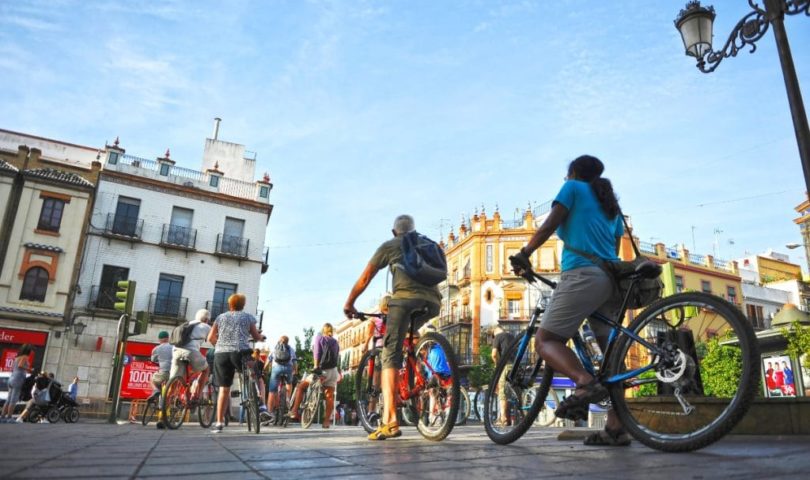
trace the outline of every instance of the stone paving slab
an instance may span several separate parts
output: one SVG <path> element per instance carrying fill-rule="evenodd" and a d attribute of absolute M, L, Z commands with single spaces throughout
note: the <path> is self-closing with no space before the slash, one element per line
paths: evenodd
<path fill-rule="evenodd" d="M 440 480 L 485 478 L 489 480 L 579 478 L 630 480 L 637 478 L 740 479 L 804 478 L 810 466 L 810 436 L 731 436 L 701 451 L 684 454 L 667 454 L 650 449 L 636 442 L 629 448 L 586 447 L 578 440 L 558 441 L 559 429 L 532 429 L 516 443 L 506 446 L 496 445 L 487 438 L 481 425 L 458 426 L 444 442 L 427 442 L 412 428 L 405 428 L 403 438 L 374 442 L 366 441 L 364 432 L 359 427 L 335 427 L 327 431 L 317 428 L 302 430 L 297 424 L 285 429 L 266 428 L 260 435 L 248 433 L 245 427 L 231 426 L 218 435 L 192 424 L 175 431 L 158 430 L 138 425 L 110 425 L 99 423 L 32 425 L 0 424 L 0 478 L 102 478 L 151 479 L 171 477 L 202 479 L 346 479 L 360 478 Z"/>

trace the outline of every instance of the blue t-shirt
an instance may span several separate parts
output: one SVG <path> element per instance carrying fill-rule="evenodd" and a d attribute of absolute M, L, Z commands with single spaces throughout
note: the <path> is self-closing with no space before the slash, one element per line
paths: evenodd
<path fill-rule="evenodd" d="M 428 354 L 427 360 L 432 372 L 428 369 L 427 375 L 429 380 L 432 376 L 433 371 L 443 377 L 449 376 L 451 373 L 445 354 L 440 346 L 433 346 Z"/>
<path fill-rule="evenodd" d="M 568 209 L 566 220 L 557 228 L 557 235 L 567 245 L 594 255 L 607 261 L 619 261 L 616 252 L 616 238 L 624 234 L 623 222 L 619 214 L 612 220 L 607 218 L 589 183 L 578 180 L 567 180 L 554 200 Z M 587 266 L 594 266 L 593 262 L 566 248 L 563 251 L 561 269 L 565 271 Z"/>

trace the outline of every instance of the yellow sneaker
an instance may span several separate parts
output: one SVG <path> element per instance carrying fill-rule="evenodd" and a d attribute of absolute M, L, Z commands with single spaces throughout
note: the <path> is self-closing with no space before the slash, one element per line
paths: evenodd
<path fill-rule="evenodd" d="M 368 439 L 374 441 L 380 440 L 384 440 L 390 438 L 396 438 L 402 435 L 401 431 L 398 424 L 395 422 L 388 424 L 382 425 L 375 430 L 375 431 L 368 435 Z"/>

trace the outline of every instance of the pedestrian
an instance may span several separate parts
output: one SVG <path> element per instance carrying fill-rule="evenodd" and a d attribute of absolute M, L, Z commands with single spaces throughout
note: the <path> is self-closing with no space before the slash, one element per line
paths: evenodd
<path fill-rule="evenodd" d="M 68 394 L 71 399 L 75 402 L 77 401 L 78 389 L 79 378 L 80 377 L 76 376 L 71 383 L 68 388 Z"/>
<path fill-rule="evenodd" d="M 311 376 L 300 381 L 290 414 L 297 412 L 304 394 L 310 383 L 314 381 L 316 376 L 320 376 L 322 381 L 324 397 L 326 405 L 322 427 L 326 429 L 330 428 L 334 406 L 334 397 L 336 386 L 339 380 L 340 374 L 338 370 L 339 344 L 333 336 L 334 329 L 330 323 L 324 323 L 321 332 L 315 338 L 313 342 L 313 356 L 314 368 Z"/>
<path fill-rule="evenodd" d="M 378 350 L 382 349 L 385 332 L 385 323 L 384 318 L 378 317 L 369 317 L 366 333 L 366 337 L 361 348 L 361 354 L 365 354 L 369 349 Z M 379 415 L 377 411 L 378 395 L 370 395 L 367 408 L 369 424 L 375 424 L 379 419 Z M 372 384 L 375 392 L 379 392 L 380 387 L 382 366 L 379 360 L 374 363 L 374 371 L 372 375 Z M 379 306 L 379 312 L 385 317 L 388 313 L 388 306 L 391 296 L 389 295 L 384 295 L 381 300 Z"/>
<path fill-rule="evenodd" d="M 161 396 L 161 392 L 163 385 L 170 379 L 169 375 L 172 363 L 173 351 L 173 347 L 169 342 L 169 331 L 159 331 L 158 336 L 159 344 L 153 348 L 150 359 L 159 366 L 159 370 L 152 375 L 153 392 L 151 397 L 160 398 L 158 413 L 159 420 L 156 424 L 156 429 L 164 429 L 165 425 L 162 418 L 163 404 L 163 400 Z"/>
<path fill-rule="evenodd" d="M 413 323 L 416 331 L 424 322 L 438 314 L 442 297 L 436 286 L 429 286 L 411 278 L 401 266 L 403 259 L 402 251 L 403 237 L 407 234 L 415 231 L 414 219 L 409 215 L 400 215 L 395 220 L 392 233 L 395 237 L 381 244 L 354 285 L 343 308 L 344 314 L 350 318 L 358 315 L 354 304 L 357 299 L 366 289 L 374 277 L 381 269 L 388 267 L 393 273 L 393 289 L 390 302 L 385 335 L 383 339 L 381 385 L 383 397 L 383 417 L 377 429 L 368 436 L 369 440 L 382 440 L 401 436 L 397 415 L 395 391 L 398 380 L 398 372 L 403 364 L 403 341 L 407 334 L 409 325 Z"/>
<path fill-rule="evenodd" d="M 216 347 L 215 358 L 215 373 L 219 387 L 217 406 L 217 420 L 212 429 L 213 434 L 223 431 L 225 407 L 230 396 L 230 391 L 236 370 L 242 370 L 242 362 L 245 357 L 251 358 L 252 352 L 249 340 L 260 341 L 263 337 L 257 327 L 257 319 L 252 315 L 243 311 L 246 300 L 245 294 L 235 293 L 228 298 L 229 311 L 221 314 L 217 318 L 208 336 L 208 342 Z M 247 360 L 247 368 L 254 368 L 253 360 Z"/>
<path fill-rule="evenodd" d="M 621 307 L 620 299 L 615 298 L 613 280 L 596 262 L 619 262 L 618 252 L 624 231 L 621 211 L 610 181 L 602 176 L 604 165 L 598 158 L 583 154 L 569 164 L 564 184 L 552 203 L 551 211 L 526 245 L 510 258 L 514 272 L 519 275 L 532 270 L 531 255 L 556 232 L 565 245 L 562 256 L 560 280 L 543 315 L 535 340 L 538 353 L 551 368 L 576 382 L 575 391 L 557 406 L 555 416 L 575 421 L 587 420 L 589 404 L 598 402 L 608 397 L 608 389 L 584 369 L 577 356 L 566 344 L 577 332 L 584 319 L 596 311 L 602 312 L 609 318 L 614 318 Z M 608 410 L 605 428 L 585 438 L 585 445 L 626 446 L 632 442 L 613 410 Z M 603 351 L 606 349 L 610 326 L 595 321 L 591 326 Z"/>
<path fill-rule="evenodd" d="M 14 410 L 16 405 L 19 401 L 22 393 L 23 385 L 26 379 L 27 375 L 32 371 L 29 356 L 33 350 L 31 344 L 23 344 L 17 352 L 16 357 L 11 361 L 12 372 L 7 383 L 9 388 L 6 402 L 0 414 L 0 419 L 6 423 L 12 421 Z"/>
<path fill-rule="evenodd" d="M 500 325 L 497 325 L 494 330 L 491 355 L 494 365 L 498 365 L 499 360 L 507 354 L 515 339 L 510 333 L 505 331 Z M 497 393 L 500 406 L 498 418 L 495 424 L 497 426 L 506 426 L 509 420 L 507 416 L 508 412 L 507 403 L 507 397 L 505 387 L 507 377 L 512 368 L 512 362 L 509 362 L 499 378 L 497 386 Z"/>

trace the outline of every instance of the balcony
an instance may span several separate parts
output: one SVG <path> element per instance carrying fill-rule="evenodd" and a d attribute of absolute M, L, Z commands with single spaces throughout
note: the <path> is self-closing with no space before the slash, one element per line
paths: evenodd
<path fill-rule="evenodd" d="M 210 313 L 212 322 L 221 314 L 229 310 L 229 306 L 227 301 L 222 302 L 212 301 L 206 301 L 205 307 Z"/>
<path fill-rule="evenodd" d="M 163 224 L 161 239 L 161 245 L 168 248 L 172 248 L 189 251 L 196 249 L 196 243 L 197 229 L 170 224 Z"/>
<path fill-rule="evenodd" d="M 144 223 L 143 219 L 141 219 L 108 213 L 103 232 L 104 236 L 131 241 L 141 241 L 142 232 Z"/>
<path fill-rule="evenodd" d="M 529 320 L 531 316 L 532 310 L 520 308 L 521 309 L 515 309 L 501 308 L 499 314 L 499 319 L 504 320 Z"/>
<path fill-rule="evenodd" d="M 106 286 L 93 285 L 91 288 L 90 297 L 88 301 L 87 308 L 90 310 L 102 310 L 113 311 L 116 300 L 115 294 L 117 289 L 112 285 Z"/>
<path fill-rule="evenodd" d="M 218 233 L 216 243 L 215 254 L 219 256 L 240 259 L 247 259 L 248 257 L 249 239 L 237 236 L 221 234 Z"/>
<path fill-rule="evenodd" d="M 152 293 L 149 297 L 149 305 L 148 310 L 151 315 L 155 318 L 157 322 L 163 323 L 178 324 L 185 321 L 188 301 L 187 297 L 182 297 L 163 295 Z"/>
<path fill-rule="evenodd" d="M 263 274 L 267 272 L 269 265 L 268 261 L 269 253 L 269 247 L 265 247 L 263 253 L 263 260 L 261 272 Z"/>
<path fill-rule="evenodd" d="M 447 326 L 458 324 L 471 324 L 472 320 L 469 313 L 463 312 L 453 312 L 449 315 L 444 314 L 440 316 L 438 325 L 440 329 Z"/>

